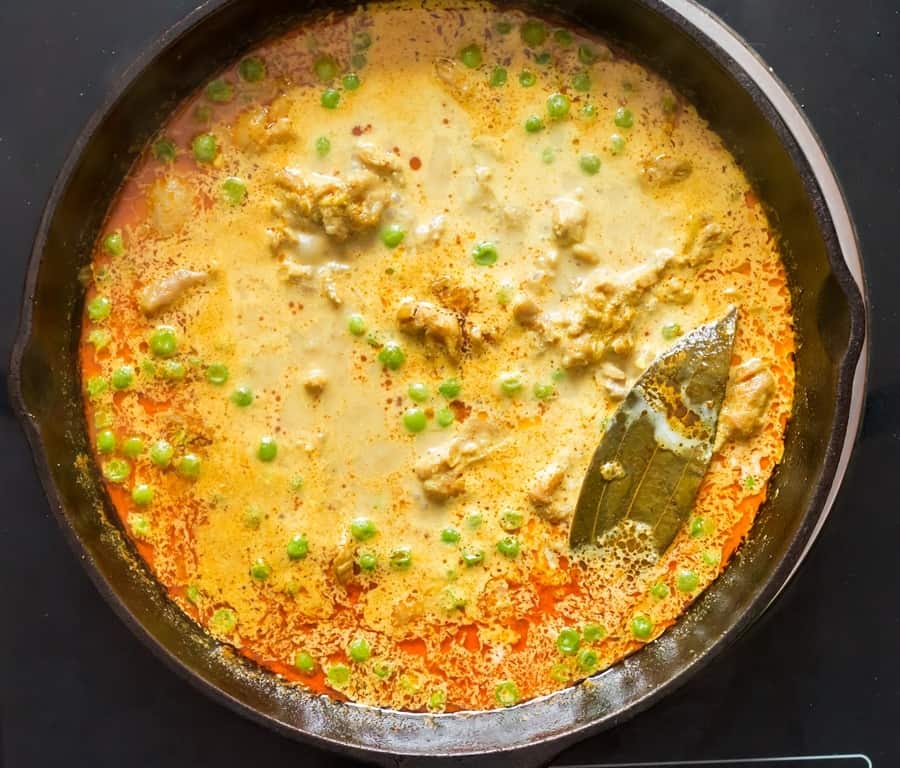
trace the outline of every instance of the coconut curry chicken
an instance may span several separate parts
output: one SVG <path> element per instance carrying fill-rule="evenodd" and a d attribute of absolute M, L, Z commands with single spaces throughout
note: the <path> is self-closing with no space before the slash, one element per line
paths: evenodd
<path fill-rule="evenodd" d="M 94 455 L 81 457 L 85 470 L 96 464 L 126 533 L 174 602 L 215 638 L 294 685 L 342 699 L 402 710 L 442 712 L 507 706 L 578 683 L 652 641 L 719 575 L 750 528 L 781 452 L 794 389 L 792 308 L 776 234 L 742 169 L 690 103 L 665 81 L 604 41 L 513 10 L 468 2 L 372 5 L 305 23 L 249 52 L 182 104 L 142 153 L 111 207 L 83 276 L 86 292 L 80 354 L 85 410 Z M 661 547 L 649 552 L 596 537 L 570 541 L 570 525 L 595 451 L 642 375 L 700 328 L 728 317 L 733 338 L 723 357 L 721 410 L 715 409 L 702 470 Z M 634 468 L 608 460 L 598 470 L 611 486 Z M 655 488 L 655 465 L 645 463 L 642 488 Z M 663 415 L 654 438 L 675 428 Z"/>

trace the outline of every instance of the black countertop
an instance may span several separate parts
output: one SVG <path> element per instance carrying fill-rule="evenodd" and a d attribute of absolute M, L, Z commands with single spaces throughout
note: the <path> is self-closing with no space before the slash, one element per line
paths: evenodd
<path fill-rule="evenodd" d="M 804 565 L 780 600 L 747 635 L 676 693 L 626 725 L 586 741 L 565 753 L 558 763 L 613 762 L 866 752 L 878 768 L 900 764 L 900 743 L 894 719 L 900 708 L 900 570 L 897 566 L 900 500 L 900 252 L 900 6 L 893 0 L 708 0 L 704 3 L 718 13 L 754 46 L 797 97 L 820 135 L 841 179 L 856 221 L 870 290 L 872 351 L 868 400 L 861 439 L 832 516 Z M 66 545 L 42 494 L 23 438 L 2 389 L 0 415 L 0 599 L 0 765 L 9 768 L 66 764 L 99 766 L 226 766 L 350 765 L 345 761 L 284 739 L 223 709 L 179 679 L 138 642 L 105 604 Z M 6 2 L 0 6 L 0 362 L 4 377 L 15 328 L 26 261 L 44 201 L 71 143 L 110 85 L 145 45 L 195 6 L 194 0 L 136 3 L 113 0 Z"/>

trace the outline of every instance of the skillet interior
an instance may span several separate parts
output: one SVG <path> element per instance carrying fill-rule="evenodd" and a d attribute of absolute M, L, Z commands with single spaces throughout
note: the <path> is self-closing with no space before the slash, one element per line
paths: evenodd
<path fill-rule="evenodd" d="M 844 442 L 853 373 L 864 335 L 863 301 L 844 264 L 830 218 L 813 175 L 785 125 L 761 92 L 725 53 L 658 0 L 574 1 L 542 6 L 545 14 L 556 15 L 616 40 L 683 90 L 736 154 L 780 228 L 792 290 L 799 341 L 795 414 L 787 432 L 784 461 L 773 479 L 773 491 L 750 536 L 729 568 L 672 630 L 634 656 L 595 678 L 597 686 L 573 688 L 505 711 L 432 717 L 339 704 L 279 685 L 273 676 L 223 652 L 167 599 L 121 533 L 95 472 L 78 473 L 73 463 L 77 452 L 90 455 L 80 399 L 76 352 L 81 311 L 78 269 L 89 261 L 90 247 L 107 207 L 140 148 L 180 100 L 243 49 L 298 17 L 296 1 L 270 0 L 264 13 L 253 0 L 233 0 L 215 8 L 201 8 L 155 45 L 125 76 L 119 91 L 83 132 L 52 193 L 32 254 L 20 335 L 13 359 L 11 385 L 54 510 L 102 593 L 150 647 L 196 684 L 243 713 L 296 737 L 312 737 L 376 760 L 378 752 L 429 755 L 495 752 L 531 744 L 534 760 L 558 750 L 585 728 L 608 727 L 647 705 L 703 662 L 760 614 L 794 568 L 815 528 Z M 341 3 L 306 3 L 308 14 L 334 8 Z"/>

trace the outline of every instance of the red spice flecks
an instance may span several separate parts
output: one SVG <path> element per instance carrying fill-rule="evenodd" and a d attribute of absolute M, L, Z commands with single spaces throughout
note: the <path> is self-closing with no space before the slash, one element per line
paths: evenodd
<path fill-rule="evenodd" d="M 421 160 L 416 156 L 410 157 L 409 164 L 412 170 L 419 170 L 422 164 Z"/>
<path fill-rule="evenodd" d="M 360 136 L 371 131 L 373 125 L 367 124 L 364 126 L 358 125 L 353 127 L 351 131 L 354 136 Z"/>

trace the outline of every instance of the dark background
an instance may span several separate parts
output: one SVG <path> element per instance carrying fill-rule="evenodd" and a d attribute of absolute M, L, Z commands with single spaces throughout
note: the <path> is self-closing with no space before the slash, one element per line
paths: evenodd
<path fill-rule="evenodd" d="M 843 184 L 858 228 L 870 290 L 872 355 L 868 403 L 861 442 L 828 524 L 805 564 L 776 606 L 742 639 L 676 693 L 626 725 L 573 748 L 558 762 L 578 763 L 866 752 L 878 768 L 900 764 L 900 738 L 895 717 L 900 708 L 900 577 L 897 548 L 900 537 L 900 297 L 900 176 L 900 3 L 893 0 L 708 0 L 704 3 L 718 13 L 754 46 L 797 97 L 822 139 Z M 60 765 L 127 766 L 228 766 L 350 765 L 310 747 L 292 743 L 214 704 L 173 674 L 135 639 L 104 603 L 67 547 L 42 495 L 24 439 L 10 411 L 4 386 L 0 395 L 0 764 L 5 768 Z M 118 0 L 0 0 L 0 364 L 5 378 L 26 263 L 42 207 L 55 176 L 76 135 L 117 76 L 155 36 L 193 8 L 195 0 L 135 2 Z"/>

